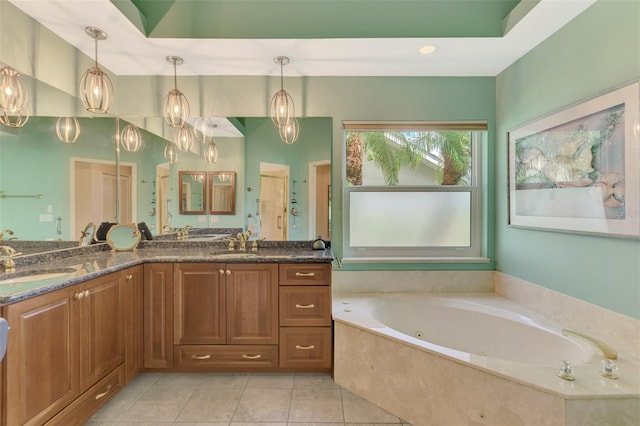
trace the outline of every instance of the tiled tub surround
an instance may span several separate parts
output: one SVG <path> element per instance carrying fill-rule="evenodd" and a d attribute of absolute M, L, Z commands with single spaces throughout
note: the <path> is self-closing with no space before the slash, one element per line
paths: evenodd
<path fill-rule="evenodd" d="M 314 250 L 310 248 L 312 243 L 307 241 L 279 242 L 260 242 L 260 246 L 256 252 L 228 252 L 226 242 L 153 241 L 140 243 L 137 250 L 118 252 L 111 251 L 105 243 L 86 247 L 56 251 L 35 255 L 16 257 L 17 270 L 13 273 L 0 273 L 0 282 L 16 277 L 22 277 L 35 271 L 42 273 L 70 268 L 73 272 L 52 278 L 22 283 L 18 285 L 0 284 L 0 304 L 12 303 L 61 288 L 76 284 L 133 266 L 148 262 L 160 263 L 165 262 L 204 262 L 249 263 L 260 262 L 277 263 L 281 262 L 294 263 L 329 263 L 334 258 L 330 250 Z"/>
<path fill-rule="evenodd" d="M 335 379 L 337 383 L 416 425 L 571 425 L 640 425 L 640 369 L 637 357 L 640 334 L 640 321 L 617 314 L 500 273 L 430 272 L 387 272 L 384 278 L 368 272 L 354 274 L 334 271 L 334 300 L 335 338 Z M 614 346 L 621 353 L 618 361 L 620 380 L 610 380 L 599 376 L 598 361 L 576 367 L 576 381 L 569 382 L 556 377 L 557 365 L 543 366 L 503 361 L 480 356 L 463 358 L 453 353 L 426 347 L 417 340 L 386 327 L 371 315 L 372 301 L 385 296 L 378 292 L 383 278 L 394 283 L 395 292 L 406 292 L 410 300 L 413 292 L 440 292 L 444 290 L 462 292 L 483 292 L 482 297 L 495 298 L 500 305 L 510 305 L 510 309 L 550 325 L 563 316 L 570 319 L 554 326 L 570 328 L 589 334 Z M 540 300 L 539 312 L 520 303 L 518 298 Z M 444 319 L 435 323 L 439 328 L 451 325 Z M 446 277 L 453 278 L 453 288 L 446 286 Z M 494 282 L 496 292 L 515 300 L 509 300 L 493 294 Z M 375 289 L 373 293 L 366 293 L 370 281 Z M 351 287 L 355 293 L 344 294 Z M 469 294 L 458 294 L 463 298 Z"/>

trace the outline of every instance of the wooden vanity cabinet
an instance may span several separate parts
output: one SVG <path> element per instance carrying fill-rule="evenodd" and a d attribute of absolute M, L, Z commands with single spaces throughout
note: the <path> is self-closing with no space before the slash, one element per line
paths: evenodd
<path fill-rule="evenodd" d="M 287 263 L 279 265 L 279 315 L 280 329 L 279 364 L 281 368 L 296 371 L 330 371 L 332 364 L 332 343 L 333 339 L 331 313 L 331 264 L 317 264 Z"/>
<path fill-rule="evenodd" d="M 124 324 L 125 330 L 124 334 L 125 344 L 125 380 L 127 384 L 130 381 L 142 370 L 144 359 L 143 341 L 144 305 L 143 266 L 141 265 L 127 269 L 120 274 L 121 280 L 121 284 L 124 297 L 124 307 L 125 313 Z"/>
<path fill-rule="evenodd" d="M 11 335 L 5 360 L 7 393 L 6 398 L 6 426 L 43 424 L 82 395 L 86 391 L 95 387 L 106 376 L 124 362 L 124 311 L 120 275 L 116 273 L 91 280 L 84 283 L 49 293 L 7 306 L 4 311 L 11 327 Z M 104 395 L 99 399 L 91 401 L 86 412 L 90 414 L 106 401 L 120 385 L 96 390 Z M 79 419 L 83 416 L 74 412 L 74 416 Z"/>
<path fill-rule="evenodd" d="M 174 322 L 174 362 L 177 369 L 195 370 L 204 369 L 210 371 L 229 370 L 275 369 L 277 365 L 278 321 L 277 264 L 261 263 L 239 264 L 209 263 L 182 263 L 175 265 Z"/>
<path fill-rule="evenodd" d="M 144 267 L 144 283 L 143 296 L 144 304 L 143 345 L 144 359 L 143 363 L 144 369 L 168 369 L 173 367 L 173 263 L 146 263 Z"/>

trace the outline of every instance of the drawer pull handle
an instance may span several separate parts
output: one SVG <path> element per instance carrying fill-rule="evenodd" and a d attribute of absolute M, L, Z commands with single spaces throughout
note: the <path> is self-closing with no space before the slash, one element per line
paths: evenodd
<path fill-rule="evenodd" d="M 111 390 L 112 388 L 112 384 L 108 385 L 105 391 L 96 395 L 95 398 L 95 400 L 99 400 L 106 396 Z"/>
<path fill-rule="evenodd" d="M 310 350 L 315 348 L 315 345 L 310 345 L 306 346 L 296 345 L 296 349 L 303 350 Z"/>
<path fill-rule="evenodd" d="M 190 357 L 193 359 L 200 360 L 204 360 L 212 358 L 210 354 L 200 355 L 195 354 Z"/>
<path fill-rule="evenodd" d="M 242 357 L 242 358 L 247 359 L 257 359 L 261 358 L 261 356 L 260 354 L 252 355 L 243 354 Z"/>
<path fill-rule="evenodd" d="M 295 275 L 297 277 L 314 277 L 315 275 L 315 273 L 313 272 L 296 272 Z"/>
<path fill-rule="evenodd" d="M 296 304 L 295 307 L 299 309 L 310 309 L 315 307 L 315 304 L 311 304 L 305 305 Z"/>

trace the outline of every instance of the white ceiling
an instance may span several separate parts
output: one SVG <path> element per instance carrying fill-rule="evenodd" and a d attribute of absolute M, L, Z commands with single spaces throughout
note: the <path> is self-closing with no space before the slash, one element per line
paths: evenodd
<path fill-rule="evenodd" d="M 117 75 L 173 75 L 173 67 L 164 60 L 167 55 L 183 56 L 185 63 L 178 68 L 178 75 L 231 75 L 250 76 L 279 75 L 281 69 L 272 61 L 275 56 L 289 56 L 292 62 L 284 68 L 284 76 L 495 76 L 591 5 L 597 0 L 539 0 L 523 0 L 517 8 L 525 10 L 534 5 L 503 37 L 467 38 L 309 39 L 169 39 L 147 38 L 108 0 L 8 0 L 17 7 L 90 57 L 94 57 L 94 43 L 84 32 L 85 26 L 95 26 L 107 32 L 109 36 L 107 40 L 99 42 L 99 63 Z M 437 46 L 436 52 L 430 55 L 421 55 L 417 49 L 428 44 Z"/>

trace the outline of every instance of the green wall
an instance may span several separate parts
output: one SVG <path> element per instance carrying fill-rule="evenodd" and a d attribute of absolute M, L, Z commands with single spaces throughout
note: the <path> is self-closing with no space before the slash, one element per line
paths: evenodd
<path fill-rule="evenodd" d="M 638 79 L 640 75 L 640 2 L 633 0 L 600 0 L 563 28 L 499 75 L 496 80 L 497 134 L 496 260 L 498 270 L 549 288 L 633 317 L 640 318 L 640 241 L 510 228 L 507 224 L 507 130 L 567 106 Z"/>

